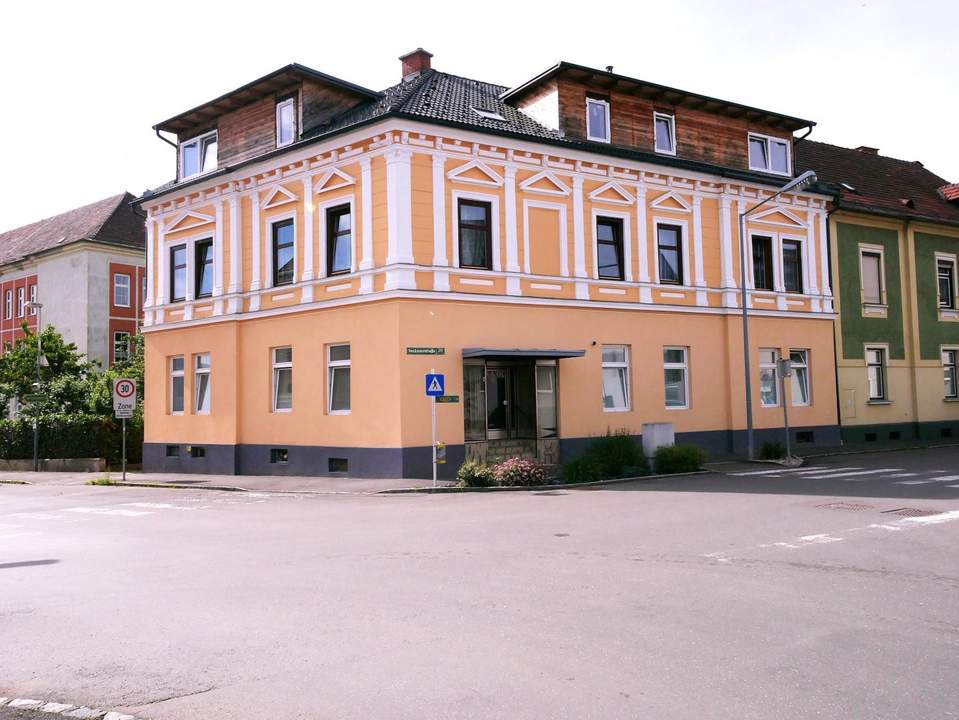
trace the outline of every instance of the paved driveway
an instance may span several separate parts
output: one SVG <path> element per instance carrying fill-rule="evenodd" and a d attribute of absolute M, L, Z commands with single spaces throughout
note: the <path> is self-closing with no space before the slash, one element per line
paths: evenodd
<path fill-rule="evenodd" d="M 97 487 L 0 486 L 0 624 L 5 651 L 0 654 L 0 694 L 108 707 L 156 718 L 697 718 L 955 718 L 959 609 L 959 483 L 941 479 L 959 472 L 959 449 L 830 458 L 799 473 L 771 472 L 763 466 L 724 466 L 722 473 L 585 490 L 495 494 L 375 496 L 296 496 Z"/>

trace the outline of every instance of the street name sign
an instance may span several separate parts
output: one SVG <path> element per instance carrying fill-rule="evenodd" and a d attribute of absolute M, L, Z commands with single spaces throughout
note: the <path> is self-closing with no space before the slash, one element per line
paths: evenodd
<path fill-rule="evenodd" d="M 119 378 L 114 380 L 113 391 L 113 404 L 116 419 L 125 419 L 132 418 L 136 404 L 136 383 L 133 379 Z"/>
<path fill-rule="evenodd" d="M 445 355 L 445 347 L 406 347 L 406 355 Z"/>
<path fill-rule="evenodd" d="M 443 395 L 441 396 L 437 396 L 434 400 L 438 403 L 459 403 L 459 395 Z"/>

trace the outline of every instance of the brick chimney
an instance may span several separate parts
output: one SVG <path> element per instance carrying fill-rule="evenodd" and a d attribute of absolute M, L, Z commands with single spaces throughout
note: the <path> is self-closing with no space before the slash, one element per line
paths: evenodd
<path fill-rule="evenodd" d="M 862 153 L 872 155 L 878 155 L 880 149 L 867 146 L 860 146 L 854 149 Z"/>
<path fill-rule="evenodd" d="M 423 70 L 430 69 L 432 54 L 421 48 L 417 49 L 404 55 L 399 58 L 402 63 L 402 77 L 405 79 Z"/>

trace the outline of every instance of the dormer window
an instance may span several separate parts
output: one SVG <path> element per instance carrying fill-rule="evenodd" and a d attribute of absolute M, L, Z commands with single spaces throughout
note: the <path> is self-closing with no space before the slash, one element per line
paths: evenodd
<path fill-rule="evenodd" d="M 281 147 L 291 144 L 296 138 L 296 118 L 294 98 L 291 97 L 278 102 L 276 106 L 276 143 L 277 147 Z"/>
<path fill-rule="evenodd" d="M 673 155 L 676 155 L 675 142 L 675 119 L 673 115 L 656 112 L 654 116 L 655 146 L 656 152 Z"/>
<path fill-rule="evenodd" d="M 587 98 L 587 139 L 593 141 L 610 143 L 610 124 L 609 103 L 605 100 L 594 98 Z"/>
<path fill-rule="evenodd" d="M 212 131 L 180 144 L 180 181 L 185 179 L 217 169 L 217 131 Z"/>
<path fill-rule="evenodd" d="M 482 118 L 499 122 L 506 122 L 506 118 L 498 112 L 482 108 L 471 106 L 471 110 L 477 115 Z"/>
<path fill-rule="evenodd" d="M 748 136 L 748 157 L 750 170 L 786 175 L 790 175 L 790 145 L 789 140 L 751 133 Z"/>

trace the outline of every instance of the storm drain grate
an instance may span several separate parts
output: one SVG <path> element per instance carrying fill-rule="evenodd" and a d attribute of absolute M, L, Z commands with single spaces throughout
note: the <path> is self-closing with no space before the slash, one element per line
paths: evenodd
<path fill-rule="evenodd" d="M 845 502 L 834 502 L 826 504 L 817 505 L 818 508 L 859 512 L 873 509 L 873 506 L 861 503 Z"/>
<path fill-rule="evenodd" d="M 882 511 L 882 514 L 889 514 L 904 517 L 922 517 L 936 515 L 942 512 L 938 510 L 928 510 L 924 509 L 903 507 L 904 508 L 900 508 Z"/>

